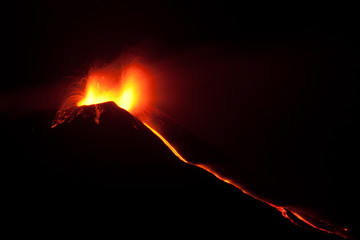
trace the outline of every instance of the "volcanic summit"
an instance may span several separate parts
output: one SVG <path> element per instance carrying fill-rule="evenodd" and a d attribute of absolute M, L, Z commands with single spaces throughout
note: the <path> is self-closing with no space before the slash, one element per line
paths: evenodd
<path fill-rule="evenodd" d="M 86 214 L 80 219 L 86 222 L 88 218 L 98 221 L 98 215 L 109 220 L 119 216 L 127 221 L 121 228 L 153 229 L 160 226 L 190 234 L 209 237 L 218 234 L 229 237 L 238 235 L 259 239 L 265 236 L 280 239 L 339 239 L 339 237 L 314 230 L 305 229 L 292 224 L 274 209 L 261 202 L 254 199 L 233 186 L 221 181 L 207 171 L 179 160 L 164 144 L 157 136 L 136 118 L 112 102 L 101 104 L 77 107 L 70 111 L 74 114 L 71 119 L 51 128 L 51 121 L 56 113 L 51 111 L 45 111 L 11 120 L 2 120 L 7 127 L 3 131 L 7 140 L 6 151 L 9 161 L 15 164 L 15 171 L 11 178 L 10 185 L 13 190 L 14 204 L 20 206 L 15 210 L 20 213 L 41 215 L 50 212 L 52 221 L 71 221 L 71 215 L 80 210 L 87 212 L 89 208 L 94 215 L 90 217 Z"/>

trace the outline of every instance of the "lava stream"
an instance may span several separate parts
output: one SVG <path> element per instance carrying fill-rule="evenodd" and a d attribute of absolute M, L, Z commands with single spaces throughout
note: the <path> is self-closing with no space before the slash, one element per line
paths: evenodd
<path fill-rule="evenodd" d="M 181 160 L 186 163 L 188 163 L 185 159 L 185 158 L 181 156 L 181 155 L 167 140 L 158 132 L 147 124 L 143 122 L 143 124 L 153 132 L 157 137 L 161 139 L 164 144 L 172 151 L 175 156 L 176 156 Z"/>

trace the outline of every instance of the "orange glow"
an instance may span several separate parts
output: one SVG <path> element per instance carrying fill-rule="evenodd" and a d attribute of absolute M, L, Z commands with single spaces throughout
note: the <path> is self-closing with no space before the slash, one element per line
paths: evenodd
<path fill-rule="evenodd" d="M 95 71 L 89 74 L 86 84 L 83 96 L 77 103 L 77 106 L 89 105 L 112 101 L 122 108 L 133 113 L 147 105 L 149 101 L 150 97 L 148 89 L 149 87 L 149 77 L 142 68 L 137 65 L 131 65 L 124 70 L 115 70 L 109 71 L 108 69 Z"/>
<path fill-rule="evenodd" d="M 142 123 L 147 127 L 159 138 L 160 138 L 163 142 L 174 154 L 176 156 L 181 160 L 186 163 L 188 163 L 185 159 L 185 158 L 181 156 L 181 155 L 167 140 L 159 133 L 154 129 L 147 124 L 146 123 Z"/>

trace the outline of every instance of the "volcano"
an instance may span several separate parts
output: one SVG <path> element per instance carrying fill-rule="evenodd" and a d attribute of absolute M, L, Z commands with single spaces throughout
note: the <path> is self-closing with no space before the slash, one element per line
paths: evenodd
<path fill-rule="evenodd" d="M 3 154 L 14 167 L 14 171 L 8 179 L 11 190 L 11 204 L 16 221 L 20 218 L 23 225 L 31 229 L 40 222 L 42 226 L 56 225 L 62 222 L 72 223 L 78 226 L 91 223 L 97 225 L 106 224 L 122 234 L 135 230 L 142 234 L 156 236 L 170 232 L 185 236 L 213 237 L 218 236 L 224 239 L 236 236 L 246 239 L 274 238 L 279 239 L 342 239 L 341 237 L 316 230 L 297 226 L 281 216 L 277 210 L 245 194 L 237 188 L 218 179 L 212 174 L 198 167 L 179 160 L 163 142 L 163 141 L 139 120 L 112 102 L 73 108 L 71 121 L 66 121 L 52 128 L 51 124 L 57 112 L 51 111 L 43 111 L 20 117 L 2 119 L 3 137 L 6 141 Z M 194 137 L 187 148 L 194 152 L 198 145 L 210 151 L 211 147 L 199 142 Z"/>

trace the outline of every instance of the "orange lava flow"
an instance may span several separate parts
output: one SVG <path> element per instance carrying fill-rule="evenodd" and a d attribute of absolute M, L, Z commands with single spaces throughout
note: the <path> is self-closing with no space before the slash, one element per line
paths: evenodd
<path fill-rule="evenodd" d="M 276 209 L 281 213 L 283 217 L 287 218 L 289 221 L 298 226 L 300 226 L 297 222 L 288 215 L 288 210 L 286 208 L 279 206 L 273 204 L 265 201 L 253 195 L 252 195 L 246 191 L 240 186 L 229 179 L 225 178 L 226 177 L 221 176 L 204 164 L 193 164 L 188 162 L 170 143 L 157 131 L 153 128 L 151 127 L 147 124 L 143 122 L 143 124 L 153 132 L 173 153 L 177 157 L 184 162 L 201 168 L 212 174 L 217 178 L 222 181 L 234 186 L 240 190 L 244 193 L 251 196 L 256 199 L 275 208 Z M 324 228 L 317 226 L 309 221 L 307 220 L 299 214 L 294 211 L 291 211 L 292 214 L 301 221 L 316 229 L 329 233 L 334 233 L 330 231 L 329 231 Z M 345 232 L 349 230 L 346 228 L 344 228 L 339 230 L 336 233 L 340 236 L 346 238 L 348 237 L 340 232 L 346 231 Z"/>
<path fill-rule="evenodd" d="M 172 151 L 175 156 L 176 156 L 181 160 L 186 163 L 188 163 L 188 160 L 187 162 L 183 156 L 181 156 L 181 155 L 166 139 L 158 132 L 147 124 L 143 122 L 144 125 L 148 128 L 159 138 L 160 138 L 165 145 Z"/>

